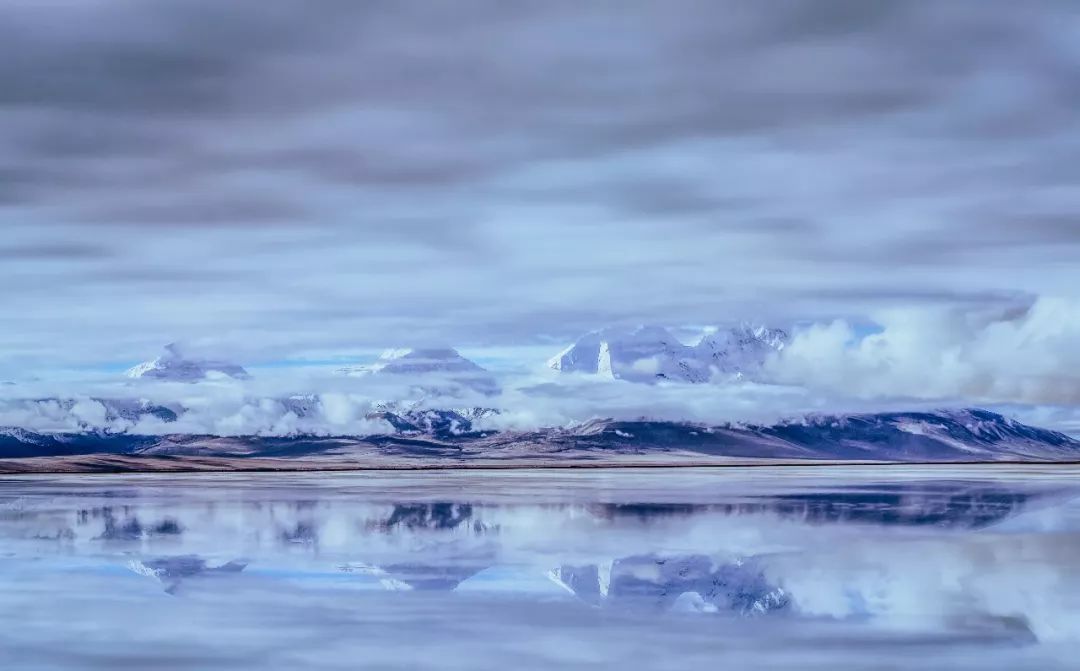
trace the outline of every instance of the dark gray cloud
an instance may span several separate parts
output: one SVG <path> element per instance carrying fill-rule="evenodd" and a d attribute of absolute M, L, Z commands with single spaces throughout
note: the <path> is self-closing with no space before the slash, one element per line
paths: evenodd
<path fill-rule="evenodd" d="M 813 0 L 628 2 L 301 2 L 297 0 L 92 0 L 82 3 L 20 0 L 0 6 L 0 265 L 1 361 L 25 365 L 60 355 L 73 361 L 118 360 L 134 347 L 153 352 L 159 339 L 214 338 L 263 358 L 314 348 L 364 347 L 438 341 L 483 345 L 558 339 L 610 322 L 704 323 L 759 316 L 782 321 L 866 315 L 883 306 L 982 302 L 985 297 L 1075 293 L 1080 271 L 1066 264 L 1080 252 L 1073 184 L 1077 177 L 1080 21 L 1071 2 Z M 66 317 L 81 319 L 77 332 L 63 326 Z M 1037 270 L 1048 259 L 1055 276 Z"/>
<path fill-rule="evenodd" d="M 32 261 L 44 260 L 75 261 L 89 259 L 100 259 L 112 256 L 112 251 L 109 247 L 81 242 L 66 242 L 62 241 L 52 242 L 43 241 L 35 244 L 11 245 L 0 243 L 0 261 Z"/>

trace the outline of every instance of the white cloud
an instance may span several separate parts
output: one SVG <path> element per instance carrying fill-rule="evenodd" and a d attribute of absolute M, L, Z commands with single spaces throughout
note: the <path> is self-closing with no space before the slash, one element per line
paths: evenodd
<path fill-rule="evenodd" d="M 776 8 L 759 3 L 635 2 L 596 6 L 553 0 L 516 13 L 495 2 L 420 8 L 404 3 L 343 5 L 329 22 L 298 0 L 268 14 L 262 2 L 190 0 L 182 3 L 0 3 L 0 41 L 23 58 L 0 62 L 0 376 L 52 375 L 58 367 L 135 363 L 170 341 L 207 339 L 246 366 L 316 351 L 450 344 L 466 348 L 541 345 L 613 323 L 685 323 L 857 318 L 883 306 L 972 305 L 1027 295 L 1076 292 L 1080 277 L 1076 182 L 1075 18 L 1051 6 L 978 9 L 982 2 L 841 4 L 826 10 L 802 0 Z M 131 63 L 86 74 L 85 63 Z M 898 45 L 913 45 L 910 58 L 896 59 Z"/>
<path fill-rule="evenodd" d="M 770 361 L 769 370 L 775 380 L 862 398 L 962 399 L 968 402 L 1050 404 L 1080 404 L 1080 300 L 1042 297 L 1023 311 L 967 311 L 954 308 L 890 310 L 876 316 L 882 331 L 859 338 L 850 324 L 842 320 L 812 326 L 796 333 L 790 345 Z"/>

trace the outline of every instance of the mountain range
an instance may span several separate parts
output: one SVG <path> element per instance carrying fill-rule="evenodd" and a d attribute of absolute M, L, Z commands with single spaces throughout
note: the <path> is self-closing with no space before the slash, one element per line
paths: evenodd
<path fill-rule="evenodd" d="M 483 430 L 477 423 L 484 415 L 455 411 L 375 412 L 385 423 L 385 432 L 361 436 L 245 436 L 177 435 L 151 436 L 126 433 L 83 432 L 46 434 L 16 429 L 0 429 L 0 458 L 104 454 L 143 457 L 245 459 L 257 458 L 287 460 L 276 468 L 308 468 L 323 465 L 406 465 L 410 463 L 444 465 L 536 463 L 592 464 L 638 462 L 653 463 L 722 463 L 726 460 L 818 461 L 827 460 L 903 462 L 1080 461 L 1080 442 L 1060 433 L 1029 426 L 988 411 L 973 409 L 966 410 L 814 416 L 767 425 L 725 424 L 710 426 L 683 422 L 595 420 L 567 427 L 514 431 Z"/>
<path fill-rule="evenodd" d="M 972 409 L 799 416 L 773 424 L 701 423 L 650 419 L 600 418 L 526 430 L 501 428 L 501 388 L 496 376 L 450 347 L 387 350 L 372 365 L 339 369 L 338 374 L 391 385 L 373 388 L 403 395 L 380 401 L 370 400 L 354 434 L 332 436 L 334 397 L 313 393 L 252 400 L 259 411 L 286 420 L 270 435 L 168 434 L 168 426 L 193 412 L 181 402 L 160 403 L 144 398 L 9 398 L 0 403 L 0 410 L 21 410 L 25 416 L 49 419 L 58 430 L 32 431 L 23 426 L 0 427 L 0 458 L 80 456 L 98 454 L 143 457 L 239 459 L 262 458 L 346 463 L 427 460 L 437 464 L 550 460 L 582 463 L 633 460 L 712 460 L 717 459 L 919 461 L 1078 460 L 1080 443 L 1063 434 L 1022 424 L 991 411 Z M 695 385 L 759 379 L 769 358 L 784 350 L 790 338 L 783 330 L 745 325 L 707 332 L 692 344 L 684 344 L 667 329 L 650 325 L 629 330 L 607 329 L 588 334 L 550 360 L 549 366 L 560 373 L 651 385 L 666 383 Z M 128 371 L 133 379 L 195 384 L 207 380 L 248 380 L 251 375 L 235 362 L 190 356 L 180 345 L 171 344 L 163 355 Z"/>
<path fill-rule="evenodd" d="M 702 383 L 732 379 L 755 379 L 769 356 L 784 349 L 790 337 L 783 330 L 745 324 L 731 328 L 708 330 L 693 345 L 686 345 L 662 326 L 641 326 L 631 329 L 610 328 L 588 333 L 548 361 L 549 368 L 560 372 L 645 383 L 670 382 Z M 368 365 L 344 367 L 338 370 L 340 375 L 392 379 L 440 379 L 433 391 L 450 394 L 458 387 L 489 395 L 498 394 L 501 388 L 491 373 L 450 347 L 387 349 L 376 361 Z M 223 360 L 200 358 L 189 355 L 179 343 L 166 345 L 164 354 L 130 369 L 127 374 L 130 378 L 192 383 L 212 378 L 248 379 L 251 375 L 241 365 Z"/>

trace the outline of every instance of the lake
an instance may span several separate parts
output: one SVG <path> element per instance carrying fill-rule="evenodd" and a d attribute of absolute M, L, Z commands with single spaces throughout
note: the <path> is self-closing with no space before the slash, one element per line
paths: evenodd
<path fill-rule="evenodd" d="M 734 669 L 1075 669 L 1080 640 L 1080 467 L 986 465 L 982 466 L 796 467 L 158 475 L 28 476 L 0 478 L 0 667 L 12 669 L 649 669 L 729 668 Z"/>

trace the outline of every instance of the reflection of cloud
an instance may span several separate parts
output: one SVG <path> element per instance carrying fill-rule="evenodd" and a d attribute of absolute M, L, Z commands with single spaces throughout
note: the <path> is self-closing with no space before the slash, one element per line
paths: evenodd
<path fill-rule="evenodd" d="M 139 558 L 146 573 L 159 570 L 186 589 L 215 574 L 232 557 L 258 557 L 258 575 L 246 578 L 232 607 L 270 600 L 287 619 L 296 604 L 310 598 L 326 605 L 326 612 L 347 611 L 411 621 L 419 602 L 440 618 L 482 602 L 489 585 L 514 609 L 543 609 L 557 591 L 544 573 L 557 565 L 559 580 L 583 601 L 620 608 L 619 621 L 641 628 L 641 636 L 673 626 L 656 609 L 743 612 L 781 602 L 760 600 L 780 588 L 791 601 L 791 617 L 729 621 L 750 645 L 760 636 L 780 641 L 793 625 L 843 649 L 868 641 L 1027 642 L 1032 633 L 1043 643 L 1069 646 L 1080 638 L 1075 603 L 1080 587 L 1074 568 L 1080 548 L 1076 531 L 1076 490 L 1067 467 L 998 467 L 981 476 L 958 469 L 900 468 L 883 475 L 879 469 L 818 469 L 689 471 L 657 477 L 657 472 L 565 473 L 221 476 L 209 487 L 203 478 L 142 476 L 117 480 L 54 478 L 6 483 L 0 514 L 0 544 L 10 553 L 0 570 L 52 572 L 46 593 L 62 599 L 58 585 L 69 575 L 80 575 L 82 594 L 100 610 L 143 601 L 138 588 L 116 600 L 116 586 L 94 570 Z M 175 523 L 184 533 L 167 539 L 169 556 L 155 556 L 147 531 Z M 295 552 L 280 532 L 318 540 L 318 552 Z M 598 626 L 593 610 L 577 604 L 563 614 L 584 626 Z M 376 594 L 382 587 L 434 592 L 415 599 Z M 216 597 L 213 590 L 192 590 L 184 603 Z M 4 598 L 18 599 L 25 584 L 13 581 Z M 500 532 L 483 535 L 472 533 L 476 521 Z M 134 518 L 145 534 L 124 536 Z M 110 524 L 116 543 L 97 542 Z M 732 633 L 713 629 L 701 634 L 711 638 Z M 113 522 L 107 524 L 104 503 L 110 505 Z M 677 618 L 679 628 L 698 626 Z M 60 529 L 72 530 L 57 544 Z M 439 594 L 468 588 L 469 594 Z"/>

